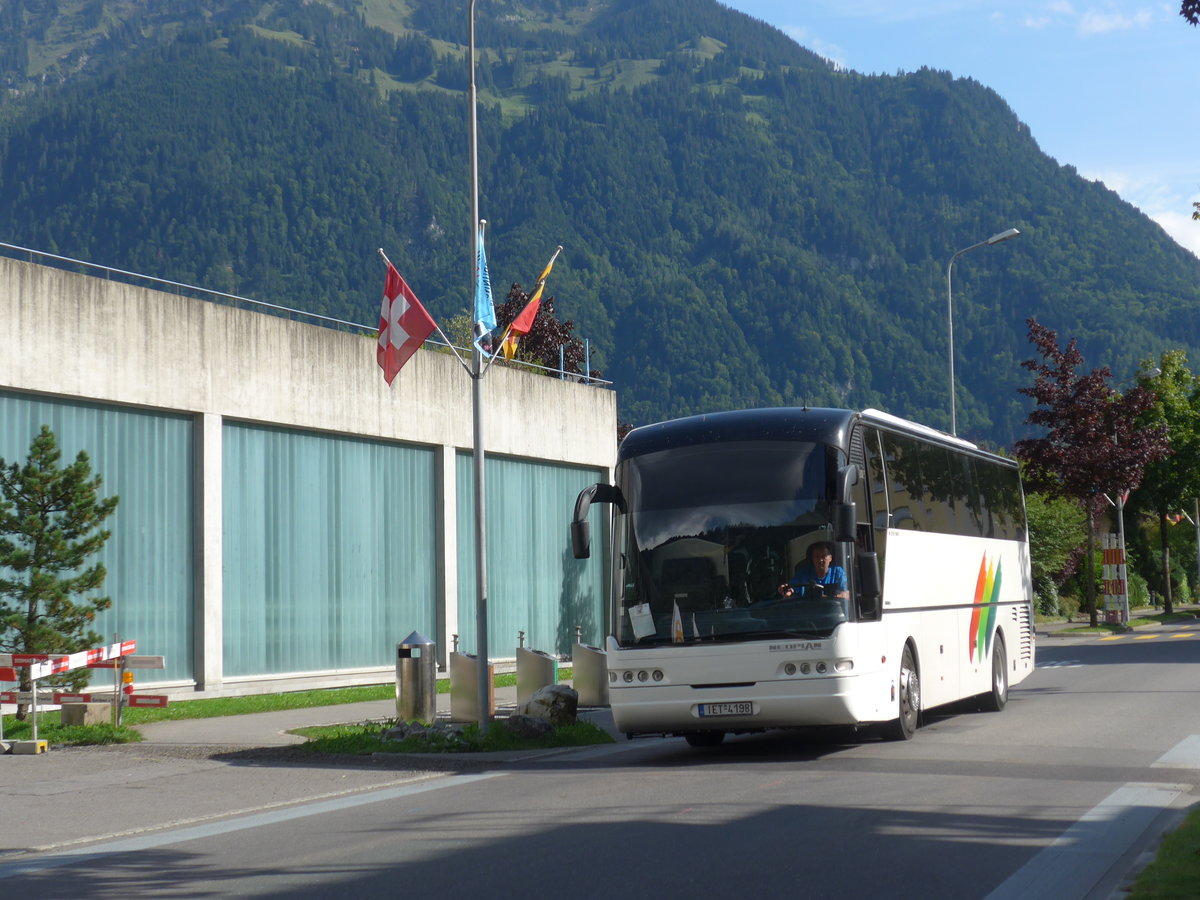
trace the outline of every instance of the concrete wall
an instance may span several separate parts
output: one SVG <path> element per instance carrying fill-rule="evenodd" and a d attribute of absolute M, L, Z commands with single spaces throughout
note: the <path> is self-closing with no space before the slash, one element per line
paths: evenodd
<path fill-rule="evenodd" d="M 355 335 L 274 316 L 0 257 L 0 316 L 8 332 L 0 358 L 0 389 L 186 413 L 195 418 L 198 496 L 196 573 L 197 689 L 232 692 L 221 678 L 221 427 L 227 419 L 440 447 L 443 461 L 438 517 L 443 557 L 439 590 L 446 633 L 437 638 L 443 649 L 456 626 L 454 453 L 473 448 L 472 381 L 455 357 L 444 352 L 419 351 L 388 387 L 376 363 L 374 336 Z M 494 365 L 482 382 L 485 452 L 610 470 L 617 452 L 615 394 L 611 391 Z M 364 298 L 364 320 L 373 318 L 376 298 Z"/>

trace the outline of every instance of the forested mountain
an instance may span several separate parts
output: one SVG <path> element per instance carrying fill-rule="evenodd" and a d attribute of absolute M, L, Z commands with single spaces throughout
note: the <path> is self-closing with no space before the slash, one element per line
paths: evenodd
<path fill-rule="evenodd" d="M 1129 377 L 1140 359 L 1170 347 L 1200 348 L 1200 262 L 1112 192 L 1050 159 L 999 96 L 977 82 L 934 71 L 872 77 L 836 70 L 773 28 L 707 0 L 478 0 L 477 9 L 481 214 L 489 220 L 488 253 L 494 284 L 530 283 L 558 243 L 565 247 L 548 286 L 560 310 L 592 344 L 593 364 L 616 382 L 622 418 L 637 422 L 733 406 L 797 403 L 872 406 L 947 427 L 945 264 L 953 252 L 1011 226 L 1022 238 L 962 257 L 954 267 L 959 433 L 1006 444 L 1023 432 L 1027 316 L 1078 338 L 1089 362 Z M 375 249 L 382 246 L 438 319 L 467 310 L 471 288 L 465 44 L 468 0 L 8 0 L 0 4 L 0 75 L 9 90 L 0 104 L 0 240 L 366 323 L 375 319 L 382 276 Z"/>

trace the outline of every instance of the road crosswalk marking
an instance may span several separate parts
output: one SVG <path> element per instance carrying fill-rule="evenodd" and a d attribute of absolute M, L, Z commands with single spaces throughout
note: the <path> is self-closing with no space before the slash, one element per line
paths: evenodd
<path fill-rule="evenodd" d="M 1164 635 L 1161 633 L 1153 633 L 1149 634 L 1129 634 L 1111 635 L 1099 638 L 1097 642 L 1117 642 L 1127 640 L 1133 640 L 1146 641 L 1155 640 Z M 1176 639 L 1196 638 L 1197 632 L 1174 632 L 1169 634 L 1169 638 Z"/>

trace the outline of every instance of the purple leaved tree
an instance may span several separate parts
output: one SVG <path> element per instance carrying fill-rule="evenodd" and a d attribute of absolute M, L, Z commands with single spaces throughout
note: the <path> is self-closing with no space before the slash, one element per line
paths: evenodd
<path fill-rule="evenodd" d="M 1042 358 L 1023 361 L 1021 365 L 1035 374 L 1034 386 L 1018 390 L 1037 403 L 1025 422 L 1044 431 L 1044 436 L 1015 442 L 1014 452 L 1026 463 L 1026 477 L 1034 489 L 1079 502 L 1087 517 L 1086 604 L 1092 626 L 1097 624 L 1094 564 L 1094 521 L 1109 500 L 1138 489 L 1147 465 L 1169 454 L 1166 425 L 1145 427 L 1138 419 L 1155 402 L 1154 392 L 1140 385 L 1122 394 L 1110 387 L 1111 373 L 1107 366 L 1080 373 L 1084 361 L 1074 338 L 1061 350 L 1056 332 L 1029 318 L 1029 338 Z"/>

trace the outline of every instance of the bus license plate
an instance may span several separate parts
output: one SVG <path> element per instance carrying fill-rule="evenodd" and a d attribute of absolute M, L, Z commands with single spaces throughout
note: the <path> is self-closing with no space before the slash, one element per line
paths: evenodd
<path fill-rule="evenodd" d="M 735 716 L 746 716 L 753 715 L 753 704 L 748 701 L 699 704 L 699 716 L 704 717 Z"/>

